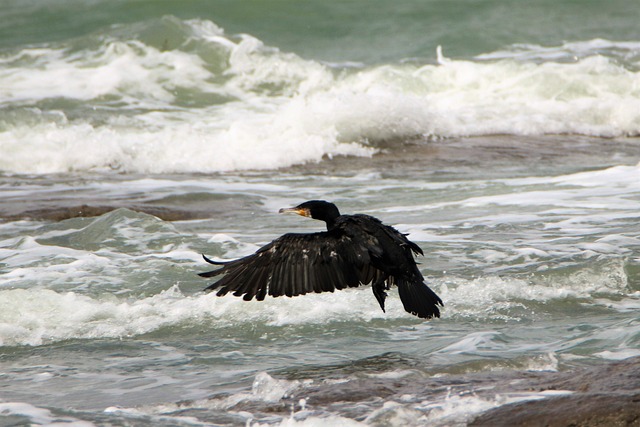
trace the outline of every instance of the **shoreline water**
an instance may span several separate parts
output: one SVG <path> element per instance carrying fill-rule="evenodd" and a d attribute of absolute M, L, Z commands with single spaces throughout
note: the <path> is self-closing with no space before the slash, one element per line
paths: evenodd
<path fill-rule="evenodd" d="M 579 172 L 623 165 L 635 166 L 640 158 L 640 138 L 621 138 L 607 139 L 567 135 L 523 136 L 493 136 L 415 141 L 377 147 L 380 151 L 371 157 L 336 156 L 330 159 L 268 171 L 244 171 L 209 174 L 149 175 L 104 173 L 76 173 L 69 175 L 0 175 L 0 191 L 4 190 L 0 206 L 0 221 L 32 220 L 39 221 L 58 221 L 71 218 L 99 216 L 118 208 L 124 208 L 153 215 L 167 221 L 194 220 L 229 214 L 230 202 L 217 201 L 215 206 L 191 200 L 187 203 L 176 204 L 173 200 L 141 193 L 136 198 L 125 192 L 119 195 L 108 194 L 103 197 L 96 195 L 93 187 L 82 188 L 89 182 L 110 181 L 124 186 L 128 181 L 155 180 L 180 187 L 182 181 L 200 181 L 204 187 L 209 179 L 213 181 L 227 177 L 246 177 L 259 180 L 274 173 L 284 176 L 351 176 L 363 173 L 379 173 L 386 178 L 402 177 L 417 173 L 436 181 L 455 175 L 457 179 L 464 179 L 465 169 L 471 174 L 480 167 L 486 168 L 486 179 L 497 179 L 504 177 L 532 177 L 546 174 L 555 167 L 562 165 L 570 172 Z M 34 185 L 50 185 L 45 183 L 68 185 L 74 187 L 72 194 L 65 190 L 59 195 L 43 199 L 32 197 L 28 191 L 21 194 L 20 187 Z M 253 209 L 255 205 L 249 204 L 245 209 Z"/>
<path fill-rule="evenodd" d="M 637 304 L 638 270 L 631 224 L 623 229 L 620 249 L 591 244 L 581 225 L 577 232 L 587 243 L 568 242 L 565 261 L 559 253 L 531 261 L 532 247 L 539 238 L 535 233 L 518 236 L 528 255 L 497 265 L 500 277 L 493 277 L 495 253 L 502 247 L 509 251 L 514 243 L 494 242 L 501 229 L 516 236 L 522 220 L 508 207 L 504 218 L 488 225 L 478 244 L 466 234 L 485 221 L 482 211 L 458 222 L 437 210 L 439 205 L 447 206 L 447 188 L 462 189 L 460 206 L 470 209 L 504 193 L 512 204 L 520 186 L 541 191 L 584 189 L 587 211 L 613 209 L 593 199 L 633 187 L 633 176 L 640 154 L 638 138 L 605 139 L 570 136 L 515 137 L 499 136 L 409 142 L 385 148 L 371 158 L 342 157 L 271 171 L 155 176 L 78 173 L 72 176 L 3 176 L 1 209 L 6 227 L 20 224 L 26 231 L 5 240 L 16 251 L 3 253 L 5 278 L 0 298 L 19 298 L 12 305 L 39 295 L 55 306 L 33 317 L 62 313 L 54 328 L 22 339 L 58 354 L 57 343 L 79 349 L 96 344 L 86 338 L 105 330 L 107 341 L 120 335 L 128 347 L 169 348 L 168 361 L 175 357 L 190 371 L 200 369 L 192 360 L 239 357 L 243 360 L 233 381 L 198 388 L 194 400 L 176 399 L 180 388 L 167 395 L 154 388 L 157 398 L 133 393 L 130 406 L 111 396 L 101 409 L 97 392 L 88 414 L 79 409 L 64 414 L 98 423 L 140 417 L 142 424 L 171 425 L 181 419 L 232 426 L 253 423 L 279 424 L 327 419 L 342 423 L 437 425 L 506 425 L 515 419 L 534 424 L 547 414 L 559 426 L 578 421 L 587 425 L 633 419 L 638 390 L 634 383 L 639 359 L 614 360 L 633 356 L 634 321 L 625 315 Z M 288 199 L 316 193 L 321 189 L 345 202 L 345 194 L 352 195 L 351 210 L 361 206 L 394 223 L 393 217 L 427 250 L 424 266 L 432 284 L 446 298 L 443 318 L 420 326 L 404 318 L 392 295 L 388 312 L 382 316 L 377 307 L 361 309 L 363 298 L 354 293 L 329 295 L 333 302 L 313 302 L 313 297 L 271 302 L 253 308 L 231 298 L 221 316 L 215 302 L 197 293 L 206 284 L 196 280 L 200 250 L 226 257 L 238 256 L 281 233 L 307 224 L 280 224 L 276 211 Z M 245 354 L 247 345 L 265 345 L 264 339 L 288 346 L 290 338 L 299 343 L 279 362 L 252 369 L 243 365 L 262 356 Z M 357 356 L 344 355 L 344 343 L 324 342 L 352 323 L 348 330 L 373 348 Z M 345 363 L 300 362 L 286 369 L 287 360 L 318 348 L 338 360 L 356 358 Z M 596 350 L 588 349 L 597 331 L 620 330 L 623 338 Z M 456 233 L 462 233 L 461 251 L 475 244 L 479 252 L 494 247 L 484 260 L 473 257 L 458 259 Z M 296 317 L 316 306 L 334 310 L 343 298 L 349 298 L 341 312 L 318 318 Z M 29 368 L 48 382 L 66 378 L 54 365 L 66 362 L 51 360 L 52 368 Z M 153 280 L 121 287 L 116 281 L 137 273 L 128 269 L 143 269 Z M 66 300 L 89 316 L 75 326 L 65 318 Z M 221 329 L 229 336 L 223 350 L 200 342 Z M 145 312 L 159 303 L 160 312 L 175 313 L 175 319 L 148 312 L 149 319 L 131 320 L 128 313 Z M 413 198 L 393 199 L 417 186 L 423 205 L 434 213 L 423 213 Z M 84 264 L 80 280 L 55 249 L 71 254 L 71 262 Z M 552 232 L 557 208 L 542 208 L 547 234 Z M 534 220 L 538 208 L 512 205 L 524 211 L 525 223 Z M 108 258 L 107 277 L 88 260 Z M 203 331 L 202 309 L 207 323 L 229 315 L 231 319 Z M 272 325 L 260 333 L 244 316 Z M 24 296 L 12 295 L 12 284 L 25 282 Z M 48 285 L 44 295 L 40 284 L 27 283 L 30 273 Z M 542 327 L 555 337 L 551 342 L 534 332 Z M 100 359 L 129 360 L 109 350 Z M 567 215 L 568 225 L 581 215 L 574 206 Z M 5 363 L 12 365 L 11 347 L 3 346 Z M 16 337 L 33 326 L 19 321 Z M 590 411 L 566 411 L 567 405 L 590 407 Z M 202 375 L 219 374 L 205 361 Z M 423 356 L 413 354 L 412 344 L 426 347 Z M 620 312 L 604 320 L 605 306 Z M 13 377 L 22 378 L 24 370 L 7 368 Z M 379 207 L 379 192 L 393 190 Z M 155 367 L 176 376 L 171 365 Z M 108 288 L 122 296 L 102 297 Z M 285 303 L 284 316 L 271 311 Z M 20 353 L 31 354 L 30 346 L 19 345 Z M 52 406 L 26 399 L 35 408 Z M 112 386 L 127 394 L 126 383 Z M 559 297 L 540 297 L 557 289 Z M 624 412 L 616 411 L 622 402 L 630 405 Z M 384 341 L 398 350 L 389 354 Z M 166 290 L 177 280 L 180 289 Z M 73 389 L 84 383 L 70 379 Z M 567 204 L 563 193 L 556 203 Z M 351 318 L 351 310 L 365 310 Z M 208 237 L 202 242 L 193 231 Z M 6 419 L 23 420 L 15 413 Z M 102 283 L 111 276 L 116 284 Z M 179 343 L 174 329 L 182 330 Z M 578 249 L 586 259 L 575 258 Z M 599 239 L 615 243 L 608 235 Z M 104 387 L 112 380 L 100 379 Z M 157 216 L 137 214 L 131 209 Z M 485 171 L 480 181 L 477 170 Z"/>
<path fill-rule="evenodd" d="M 397 367 L 397 375 L 388 377 L 372 375 L 337 384 L 293 384 L 280 399 L 270 402 L 248 400 L 239 402 L 228 409 L 235 411 L 248 411 L 254 414 L 276 414 L 296 420 L 296 413 L 328 412 L 332 405 L 353 406 L 350 417 L 374 424 L 382 422 L 398 408 L 381 404 L 389 400 L 404 408 L 406 417 L 425 417 L 434 425 L 460 425 L 466 422 L 470 427 L 491 426 L 537 426 L 562 427 L 574 425 L 586 426 L 619 425 L 634 426 L 640 424 L 640 385 L 637 380 L 640 373 L 640 358 L 633 357 L 620 361 L 603 361 L 588 368 L 582 367 L 560 372 L 505 370 L 490 372 L 429 376 L 419 375 L 408 366 L 403 370 Z M 476 406 L 477 413 L 469 412 L 466 419 L 446 418 L 447 406 L 466 405 L 473 406 L 482 401 L 484 406 Z M 358 414 L 360 402 L 379 402 L 373 416 L 369 407 Z M 189 407 L 191 403 L 183 402 L 184 407 Z"/>

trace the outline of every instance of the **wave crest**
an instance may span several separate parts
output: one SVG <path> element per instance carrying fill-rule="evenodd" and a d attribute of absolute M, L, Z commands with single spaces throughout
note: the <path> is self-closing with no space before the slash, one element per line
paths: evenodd
<path fill-rule="evenodd" d="M 625 44 L 627 62 L 621 63 L 616 56 L 617 43 L 609 56 L 601 42 L 581 45 L 581 56 L 571 60 L 548 52 L 550 48 L 539 48 L 540 57 L 533 56 L 531 45 L 525 56 L 498 52 L 470 60 L 454 60 L 439 54 L 437 63 L 399 63 L 370 66 L 337 66 L 310 60 L 267 46 L 251 35 L 228 35 L 211 21 L 167 18 L 142 25 L 133 25 L 65 44 L 29 48 L 0 57 L 1 169 L 12 173 L 43 173 L 113 169 L 126 172 L 178 173 L 280 168 L 339 155 L 372 156 L 380 147 L 391 148 L 408 140 L 501 134 L 523 135 L 576 134 L 604 137 L 640 135 L 640 92 L 635 89 L 639 77 L 635 61 L 640 47 Z M 559 51 L 574 52 L 576 46 Z"/>

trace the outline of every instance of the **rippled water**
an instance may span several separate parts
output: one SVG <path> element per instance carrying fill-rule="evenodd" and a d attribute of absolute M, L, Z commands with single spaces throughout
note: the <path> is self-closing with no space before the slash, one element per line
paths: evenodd
<path fill-rule="evenodd" d="M 156 207 L 200 213 L 204 218 L 170 222 L 125 207 L 92 218 L 73 218 L 59 222 L 13 221 L 0 226 L 0 300 L 4 395 L 37 407 L 74 407 L 70 417 L 95 422 L 135 422 L 167 425 L 198 420 L 218 424 L 242 424 L 249 420 L 278 424 L 284 415 L 267 415 L 259 405 L 274 405 L 283 395 L 304 399 L 306 387 L 371 378 L 420 378 L 446 375 L 505 370 L 555 370 L 639 354 L 640 325 L 634 313 L 640 305 L 638 208 L 640 204 L 640 171 L 636 164 L 604 165 L 618 159 L 583 155 L 586 169 L 554 159 L 544 164 L 484 160 L 477 162 L 492 170 L 493 177 L 469 176 L 468 167 L 432 154 L 413 161 L 391 152 L 377 161 L 336 159 L 341 174 L 329 173 L 323 164 L 300 173 L 296 171 L 180 177 L 60 178 L 55 184 L 32 178 L 5 180 L 1 187 L 5 203 L 14 205 L 45 196 L 60 205 L 124 203 L 142 210 Z M 322 223 L 276 214 L 278 208 L 320 195 L 335 200 L 344 212 L 367 212 L 397 226 L 425 249 L 420 268 L 446 304 L 441 319 L 425 322 L 405 313 L 395 291 L 389 296 L 387 313 L 381 312 L 369 288 L 248 303 L 231 296 L 221 298 L 200 292 L 207 283 L 194 274 L 206 269 L 200 253 L 227 259 L 245 255 L 284 232 L 321 229 Z M 484 399 L 457 405 L 445 394 L 424 390 L 405 402 L 392 401 L 394 416 L 445 424 L 498 404 Z M 301 419 L 316 420 L 331 416 L 337 424 L 352 419 L 374 423 L 382 402 L 372 401 L 356 412 L 338 396 L 332 405 L 299 412 Z M 629 155 L 637 156 L 640 146 L 621 143 Z M 485 147 L 482 152 L 496 151 L 500 138 Z M 540 166 L 555 172 L 536 176 Z M 352 164 L 351 172 L 340 168 L 342 161 Z M 51 213 L 45 202 L 39 214 Z M 51 419 L 64 415 L 55 408 Z M 586 152 L 596 152 L 593 140 Z"/>

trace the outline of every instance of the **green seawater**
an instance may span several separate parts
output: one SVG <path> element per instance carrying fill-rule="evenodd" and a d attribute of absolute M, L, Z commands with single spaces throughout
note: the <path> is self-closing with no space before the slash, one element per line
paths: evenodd
<path fill-rule="evenodd" d="M 595 0 L 565 1 L 440 0 L 391 2 L 381 0 L 332 2 L 286 0 L 266 1 L 235 1 L 231 0 L 199 1 L 135 1 L 127 0 L 105 1 L 61 0 L 31 1 L 6 0 L 0 6 L 0 13 L 4 18 L 0 24 L 0 47 L 7 48 L 60 42 L 116 27 L 125 31 L 129 25 L 156 20 L 169 15 L 184 19 L 208 19 L 222 27 L 230 34 L 248 33 L 269 45 L 311 59 L 333 62 L 360 62 L 372 64 L 415 58 L 433 58 L 438 45 L 442 45 L 448 55 L 465 58 L 501 49 L 514 44 L 533 44 L 553 46 L 568 42 L 598 38 L 621 41 L 639 39 L 640 33 L 637 24 L 640 17 L 637 1 L 615 0 L 604 2 Z"/>

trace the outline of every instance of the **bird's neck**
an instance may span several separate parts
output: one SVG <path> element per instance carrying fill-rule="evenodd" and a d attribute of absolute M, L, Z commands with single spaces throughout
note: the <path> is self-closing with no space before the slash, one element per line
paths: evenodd
<path fill-rule="evenodd" d="M 328 219 L 325 219 L 327 230 L 330 231 L 334 228 L 336 224 L 336 220 L 332 218 Z"/>

